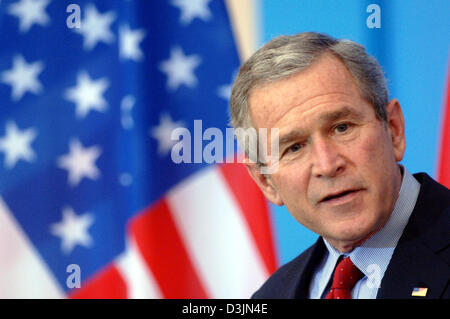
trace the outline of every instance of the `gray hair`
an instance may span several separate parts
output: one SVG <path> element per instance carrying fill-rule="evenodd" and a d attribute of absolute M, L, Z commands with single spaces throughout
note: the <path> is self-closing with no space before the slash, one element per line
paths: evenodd
<path fill-rule="evenodd" d="M 388 91 L 385 78 L 382 70 L 376 59 L 368 54 L 363 46 L 349 40 L 339 40 L 324 34 L 312 32 L 306 32 L 291 36 L 280 36 L 267 43 L 250 57 L 241 67 L 233 85 L 230 101 L 231 124 L 235 129 L 240 128 L 247 129 L 253 127 L 250 115 L 248 101 L 251 90 L 256 87 L 286 78 L 307 68 L 319 58 L 323 53 L 330 53 L 341 60 L 349 71 L 357 84 L 361 96 L 371 104 L 378 119 L 387 122 L 387 116 L 385 107 L 388 101 Z M 248 156 L 248 150 L 245 141 L 240 141 L 238 136 L 238 141 Z"/>

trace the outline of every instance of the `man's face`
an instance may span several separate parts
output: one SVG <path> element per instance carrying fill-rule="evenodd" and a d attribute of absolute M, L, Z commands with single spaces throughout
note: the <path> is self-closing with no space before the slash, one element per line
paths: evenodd
<path fill-rule="evenodd" d="M 268 199 L 278 205 L 285 205 L 298 222 L 329 240 L 332 245 L 342 251 L 347 251 L 384 225 L 393 210 L 401 183 L 401 175 L 397 162 L 402 159 L 405 147 L 403 118 L 398 100 L 392 100 L 387 107 L 389 120 L 386 124 L 377 119 L 371 105 L 361 97 L 353 78 L 341 61 L 329 54 L 324 54 L 319 60 L 302 72 L 288 78 L 256 88 L 251 93 L 249 101 L 251 117 L 256 128 L 279 128 L 279 159 L 277 172 L 269 175 L 259 174 L 256 165 L 248 165 L 251 174 Z"/>

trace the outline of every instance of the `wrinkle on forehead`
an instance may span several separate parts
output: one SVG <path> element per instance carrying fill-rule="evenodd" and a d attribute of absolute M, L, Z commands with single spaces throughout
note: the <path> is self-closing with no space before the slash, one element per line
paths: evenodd
<path fill-rule="evenodd" d="M 254 88 L 250 94 L 249 102 L 250 108 L 250 115 L 255 126 L 257 127 L 273 127 L 281 119 L 294 108 L 306 105 L 305 112 L 308 106 L 312 108 L 323 101 L 336 99 L 349 100 L 357 98 L 361 98 L 358 88 L 352 76 L 343 63 L 337 58 L 331 54 L 324 54 L 308 68 L 297 73 L 287 78 L 271 83 Z"/>

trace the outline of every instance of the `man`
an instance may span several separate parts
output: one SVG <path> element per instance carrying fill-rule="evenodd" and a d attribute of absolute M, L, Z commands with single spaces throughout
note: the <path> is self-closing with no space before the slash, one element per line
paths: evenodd
<path fill-rule="evenodd" d="M 234 128 L 279 129 L 279 154 L 277 158 L 270 158 L 268 165 L 278 165 L 272 174 L 261 173 L 262 162 L 246 162 L 248 171 L 268 200 L 277 205 L 284 205 L 299 223 L 320 235 L 316 243 L 292 261 L 278 269 L 252 297 L 257 298 L 449 298 L 450 259 L 449 236 L 450 191 L 423 173 L 411 175 L 406 168 L 398 164 L 405 152 L 405 138 L 404 121 L 399 101 L 395 99 L 388 101 L 388 92 L 382 71 L 375 59 L 368 55 L 362 46 L 347 40 L 337 40 L 325 35 L 316 33 L 304 33 L 293 36 L 278 37 L 261 48 L 242 66 L 234 84 L 230 103 L 232 121 Z M 263 148 L 269 150 L 275 141 L 269 139 Z"/>

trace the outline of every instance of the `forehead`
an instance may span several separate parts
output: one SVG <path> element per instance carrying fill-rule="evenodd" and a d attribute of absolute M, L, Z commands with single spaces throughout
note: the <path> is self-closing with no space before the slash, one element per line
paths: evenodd
<path fill-rule="evenodd" d="M 337 58 L 330 54 L 324 54 L 314 63 L 306 69 L 285 79 L 254 88 L 251 92 L 249 99 L 250 113 L 253 123 L 257 128 L 264 127 L 279 127 L 295 118 L 307 116 L 311 114 L 327 112 L 336 107 L 359 105 L 363 103 L 356 84 L 350 73 L 342 62 Z"/>

